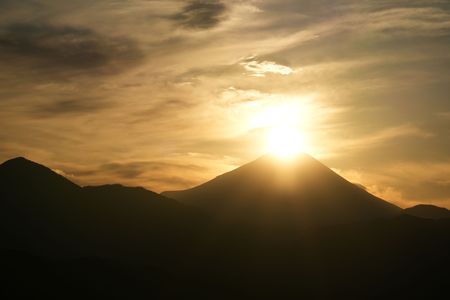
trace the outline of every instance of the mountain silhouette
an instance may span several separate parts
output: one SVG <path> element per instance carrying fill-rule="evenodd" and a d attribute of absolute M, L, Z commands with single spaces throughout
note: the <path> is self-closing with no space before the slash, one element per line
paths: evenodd
<path fill-rule="evenodd" d="M 368 193 L 363 189 L 345 180 L 311 157 L 304 155 L 293 162 L 282 162 L 266 156 L 193 189 L 181 203 L 140 187 L 126 187 L 119 184 L 81 187 L 46 167 L 22 158 L 12 159 L 0 165 L 0 273 L 4 279 L 0 295 L 1 299 L 45 298 L 81 299 L 88 295 L 103 299 L 131 298 L 136 299 L 434 299 L 448 299 L 448 270 L 450 266 L 450 219 L 424 219 L 401 213 L 400 209 Z M 312 224 L 321 226 L 304 232 L 288 230 Z"/>
<path fill-rule="evenodd" d="M 404 210 L 407 214 L 418 217 L 422 218 L 431 219 L 439 219 L 450 218 L 450 210 L 440 207 L 432 205 L 429 205 L 422 204 L 407 208 Z"/>
<path fill-rule="evenodd" d="M 113 256 L 132 252 L 140 256 L 144 252 L 153 253 L 163 251 L 152 246 L 176 242 L 182 243 L 186 236 L 193 234 L 204 220 L 204 216 L 192 208 L 154 192 L 138 187 L 126 187 L 119 185 L 109 185 L 93 187 L 81 187 L 44 166 L 21 157 L 7 161 L 0 165 L 0 230 L 3 247 L 57 255 L 67 255 L 83 253 L 101 253 Z M 167 236 L 172 237 L 168 242 Z"/>
<path fill-rule="evenodd" d="M 281 161 L 274 157 L 267 155 L 227 173 L 219 176 L 208 182 L 187 190 L 164 192 L 163 195 L 200 208 L 222 221 L 229 222 L 250 222 L 274 226 L 274 224 L 285 224 L 289 226 L 304 226 L 348 223 L 390 217 L 401 214 L 400 208 L 371 194 L 341 177 L 324 165 L 307 154 L 303 154 L 290 161 Z"/>
<path fill-rule="evenodd" d="M 0 182 L 3 191 L 7 190 L 22 194 L 29 194 L 38 193 L 36 194 L 60 195 L 70 193 L 81 188 L 64 177 L 56 173 L 50 169 L 44 166 L 26 159 L 23 157 L 18 157 L 7 161 L 0 165 Z"/>

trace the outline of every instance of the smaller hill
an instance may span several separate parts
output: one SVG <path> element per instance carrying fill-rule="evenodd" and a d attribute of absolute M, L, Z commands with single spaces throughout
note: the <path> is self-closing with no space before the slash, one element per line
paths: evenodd
<path fill-rule="evenodd" d="M 440 207 L 432 205 L 421 204 L 408 208 L 404 210 L 407 214 L 418 217 L 422 218 L 431 219 L 441 219 L 450 218 L 450 210 Z"/>
<path fill-rule="evenodd" d="M 46 167 L 22 157 L 18 157 L 0 164 L 0 248 L 14 249 L 43 255 L 60 256 L 87 255 L 113 257 L 150 257 L 159 255 L 166 256 L 167 252 L 180 250 L 204 228 L 205 217 L 195 209 L 154 192 L 140 187 L 128 187 L 120 185 L 109 185 L 81 187 Z"/>

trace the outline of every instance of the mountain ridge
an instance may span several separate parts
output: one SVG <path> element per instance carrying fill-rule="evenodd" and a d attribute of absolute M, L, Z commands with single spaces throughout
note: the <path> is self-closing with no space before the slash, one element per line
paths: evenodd
<path fill-rule="evenodd" d="M 50 253 L 55 256 L 73 255 L 77 253 L 87 253 L 100 251 L 112 256 L 122 256 L 127 251 L 134 252 L 136 256 L 142 257 L 144 251 L 157 252 L 157 249 L 149 249 L 152 243 L 165 244 L 165 234 L 172 236 L 175 242 L 186 240 L 181 234 L 184 228 L 186 237 L 194 235 L 205 219 L 203 215 L 195 209 L 141 187 L 126 187 L 118 184 L 110 185 L 80 187 L 49 168 L 21 157 L 0 164 L 0 232 L 3 238 L 0 242 L 4 247 L 39 253 Z"/>

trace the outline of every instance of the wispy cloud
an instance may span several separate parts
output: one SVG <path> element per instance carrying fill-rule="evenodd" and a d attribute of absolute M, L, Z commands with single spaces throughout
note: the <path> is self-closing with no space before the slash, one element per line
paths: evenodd
<path fill-rule="evenodd" d="M 437 116 L 441 118 L 450 120 L 450 111 L 446 111 L 448 112 L 440 112 L 436 114 Z"/>
<path fill-rule="evenodd" d="M 362 170 L 348 169 L 344 170 L 338 169 L 332 169 L 337 173 L 350 181 L 361 185 L 371 193 L 381 198 L 392 202 L 402 207 L 409 207 L 421 203 L 428 203 L 448 207 L 450 203 L 450 181 L 446 178 L 450 178 L 450 162 L 445 162 L 428 161 L 426 162 L 402 162 L 382 165 L 382 171 L 374 169 L 368 170 Z"/>
<path fill-rule="evenodd" d="M 405 137 L 412 137 L 424 139 L 428 138 L 433 137 L 433 133 L 427 131 L 417 127 L 410 124 L 406 124 L 398 126 L 383 129 L 373 132 L 367 134 L 367 135 L 360 137 L 343 141 L 342 147 L 348 149 L 356 150 L 360 150 L 366 148 L 371 148 L 380 145 Z"/>
<path fill-rule="evenodd" d="M 247 71 L 251 72 L 251 75 L 257 77 L 263 77 L 267 74 L 270 74 L 288 75 L 294 72 L 294 70 L 287 66 L 282 65 L 272 61 L 258 61 L 256 56 L 250 56 L 240 63 Z"/>
<path fill-rule="evenodd" d="M 435 35 L 446 35 L 448 30 L 450 29 L 450 16 L 449 12 L 443 9 L 435 7 L 401 7 L 397 8 L 389 8 L 384 10 L 372 12 L 368 17 L 369 22 L 368 27 L 369 29 L 393 35 L 403 34 L 406 35 L 430 34 Z"/>
<path fill-rule="evenodd" d="M 142 186 L 153 190 L 160 191 L 167 189 L 179 189 L 189 187 L 197 183 L 202 180 L 201 174 L 208 171 L 205 167 L 190 163 L 182 163 L 174 161 L 114 161 L 95 166 L 83 166 L 64 163 L 57 163 L 54 170 L 58 173 L 82 185 L 96 185 L 112 183 L 117 183 L 134 186 Z M 179 175 L 187 171 L 193 175 L 190 177 Z"/>

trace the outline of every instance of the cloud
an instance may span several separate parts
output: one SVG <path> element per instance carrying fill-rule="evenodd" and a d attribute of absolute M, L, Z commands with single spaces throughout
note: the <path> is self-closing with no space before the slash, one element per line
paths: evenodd
<path fill-rule="evenodd" d="M 135 178 L 147 172 L 151 173 L 152 172 L 168 171 L 169 169 L 174 170 L 178 169 L 183 169 L 193 171 L 202 171 L 205 169 L 197 165 L 189 164 L 171 163 L 167 162 L 153 161 L 134 161 L 130 162 L 122 162 L 124 163 L 115 162 L 104 164 L 99 167 L 99 172 L 106 172 L 113 173 L 117 175 L 122 178 Z"/>
<path fill-rule="evenodd" d="M 369 172 L 364 172 L 359 170 L 347 169 L 349 170 L 344 170 L 332 168 L 332 170 L 349 181 L 353 183 L 357 186 L 380 198 L 388 201 L 400 206 L 405 207 L 410 206 L 409 203 L 404 201 L 402 193 L 398 188 L 390 186 L 397 183 L 390 181 L 384 181 L 381 183 L 379 178 L 378 178 Z"/>
<path fill-rule="evenodd" d="M 344 141 L 343 146 L 345 148 L 354 150 L 359 149 L 370 148 L 375 146 L 382 145 L 386 143 L 400 138 L 407 137 L 428 138 L 433 137 L 433 134 L 427 131 L 414 126 L 410 124 L 406 124 L 398 126 L 391 127 L 380 130 L 359 138 L 351 139 Z"/>
<path fill-rule="evenodd" d="M 396 7 L 378 11 L 376 11 L 370 14 L 369 19 L 370 20 L 368 28 L 372 30 L 392 35 L 396 35 L 400 34 L 417 36 L 423 34 L 430 35 L 447 35 L 450 28 L 450 14 L 446 10 L 436 7 Z"/>
<path fill-rule="evenodd" d="M 87 97 L 78 99 L 74 98 L 52 101 L 48 103 L 35 105 L 29 108 L 30 113 L 34 116 L 39 117 L 54 117 L 64 115 L 74 115 L 91 113 L 96 112 L 106 107 L 111 106 L 107 102 L 101 99 Z"/>
<path fill-rule="evenodd" d="M 193 0 L 183 7 L 183 9 L 178 13 L 172 16 L 172 19 L 176 21 L 181 25 L 187 28 L 194 29 L 208 29 L 214 27 L 219 24 L 226 10 L 226 6 L 223 2 L 216 0 Z"/>
<path fill-rule="evenodd" d="M 281 65 L 276 63 L 272 61 L 258 61 L 255 56 L 250 56 L 240 63 L 246 70 L 252 73 L 252 76 L 259 77 L 264 77 L 268 73 L 283 75 L 287 75 L 292 74 L 294 70 L 287 66 Z"/>
<path fill-rule="evenodd" d="M 217 158 L 222 158 L 226 156 L 237 157 L 247 157 L 251 159 L 255 152 L 254 148 L 259 148 L 260 141 L 264 135 L 266 129 L 254 129 L 249 132 L 239 136 L 227 137 L 218 137 L 209 139 L 205 139 L 201 141 L 196 141 L 190 144 L 188 144 L 181 150 L 197 149 L 204 154 L 214 155 Z M 258 155 L 264 154 L 265 149 L 260 149 Z"/>
<path fill-rule="evenodd" d="M 435 114 L 440 118 L 448 120 L 450 120 L 450 111 L 447 111 L 443 112 L 439 112 Z"/>
<path fill-rule="evenodd" d="M 172 161 L 137 161 L 113 161 L 97 165 L 96 167 L 61 163 L 57 164 L 53 170 L 60 174 L 81 185 L 97 185 L 113 183 L 118 183 L 130 186 L 142 186 L 149 189 L 159 191 L 170 189 L 178 189 L 190 187 L 204 180 L 200 175 L 206 171 L 205 167 L 192 163 L 184 163 Z M 183 172 L 189 172 L 192 176 L 182 176 Z"/>
<path fill-rule="evenodd" d="M 44 75 L 43 71 L 59 76 L 63 73 L 95 72 L 99 74 L 109 74 L 134 65 L 143 59 L 143 54 L 136 43 L 128 38 L 102 35 L 91 29 L 80 27 L 30 23 L 16 23 L 0 28 L 0 58 L 6 62 L 17 62 L 29 71 L 39 71 L 40 76 Z"/>
<path fill-rule="evenodd" d="M 334 171 L 348 180 L 363 186 L 371 193 L 381 198 L 392 202 L 402 207 L 407 207 L 422 203 L 429 203 L 442 206 L 448 206 L 450 203 L 450 177 L 450 162 L 430 161 L 425 162 L 400 162 L 380 165 L 378 169 L 366 170 L 345 169 L 344 170 L 333 168 Z"/>
<path fill-rule="evenodd" d="M 409 187 L 405 193 L 406 197 L 416 200 L 428 197 L 430 199 L 450 199 L 450 162 L 446 161 L 436 162 L 400 162 L 391 164 L 385 168 L 387 174 L 389 174 L 400 183 Z"/>
<path fill-rule="evenodd" d="M 145 171 L 145 164 L 138 162 L 133 162 L 129 163 L 110 163 L 100 166 L 100 171 L 103 172 L 107 172 L 112 173 L 116 175 L 120 178 L 124 178 L 129 179 L 138 177 L 144 173 Z"/>

